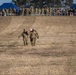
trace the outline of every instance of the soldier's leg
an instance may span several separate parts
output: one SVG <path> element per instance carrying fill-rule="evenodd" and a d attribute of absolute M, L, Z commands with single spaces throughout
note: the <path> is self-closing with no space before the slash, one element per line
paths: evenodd
<path fill-rule="evenodd" d="M 33 46 L 33 38 L 30 38 L 31 45 Z"/>
<path fill-rule="evenodd" d="M 23 42 L 25 46 L 25 41 L 23 41 Z"/>
<path fill-rule="evenodd" d="M 32 46 L 34 46 L 34 37 L 32 40 Z"/>
<path fill-rule="evenodd" d="M 33 40 L 33 44 L 35 47 L 36 42 L 36 38 L 34 38 Z"/>
<path fill-rule="evenodd" d="M 28 45 L 28 40 L 26 38 L 26 45 Z"/>
<path fill-rule="evenodd" d="M 23 37 L 23 43 L 25 46 L 25 39 Z"/>

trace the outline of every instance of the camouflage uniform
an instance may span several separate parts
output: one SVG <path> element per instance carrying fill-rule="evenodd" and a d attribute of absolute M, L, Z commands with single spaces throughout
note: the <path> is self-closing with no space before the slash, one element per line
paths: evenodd
<path fill-rule="evenodd" d="M 34 30 L 30 31 L 30 41 L 32 46 L 35 46 L 36 42 L 36 38 L 39 38 L 39 36 L 36 30 L 32 29 Z"/>
<path fill-rule="evenodd" d="M 19 37 L 22 36 L 23 37 L 23 41 L 24 45 L 28 45 L 28 33 L 29 32 L 25 31 L 25 28 L 24 30 Z"/>

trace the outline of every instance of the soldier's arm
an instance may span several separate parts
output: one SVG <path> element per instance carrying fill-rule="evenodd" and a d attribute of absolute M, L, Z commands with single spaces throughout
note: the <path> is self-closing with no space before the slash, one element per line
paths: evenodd
<path fill-rule="evenodd" d="M 37 31 L 35 29 L 36 35 L 36 36 L 39 40 L 39 35 Z"/>
<path fill-rule="evenodd" d="M 18 37 L 19 39 L 22 35 L 22 32 Z"/>
<path fill-rule="evenodd" d="M 37 37 L 39 40 L 39 34 L 37 32 Z"/>

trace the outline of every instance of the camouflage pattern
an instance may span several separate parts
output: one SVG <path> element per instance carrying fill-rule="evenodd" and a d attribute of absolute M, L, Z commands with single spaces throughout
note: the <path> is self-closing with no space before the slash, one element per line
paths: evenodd
<path fill-rule="evenodd" d="M 21 37 L 22 35 L 23 39 L 23 43 L 24 45 L 28 45 L 28 33 L 29 32 L 25 31 L 25 28 L 19 37 Z"/>
<path fill-rule="evenodd" d="M 35 46 L 36 42 L 36 39 L 40 37 L 39 36 L 36 30 L 32 29 L 34 30 L 30 31 L 30 41 L 32 46 Z"/>

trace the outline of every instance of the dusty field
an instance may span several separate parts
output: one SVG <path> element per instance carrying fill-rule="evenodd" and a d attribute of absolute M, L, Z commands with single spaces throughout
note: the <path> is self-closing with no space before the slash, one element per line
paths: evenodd
<path fill-rule="evenodd" d="M 47 17 L 42 16 L 36 17 L 38 16 L 22 17 L 17 17 L 13 16 L 11 17 L 0 17 L 0 75 L 76 75 L 76 17 Z M 29 41 L 29 45 L 27 47 L 23 46 L 22 38 L 17 39 L 19 38 L 18 37 L 23 30 L 23 28 L 27 29 L 28 30 L 31 28 L 33 28 L 37 30 L 40 36 L 40 37 L 37 41 L 37 42 L 36 46 L 32 47 Z"/>

